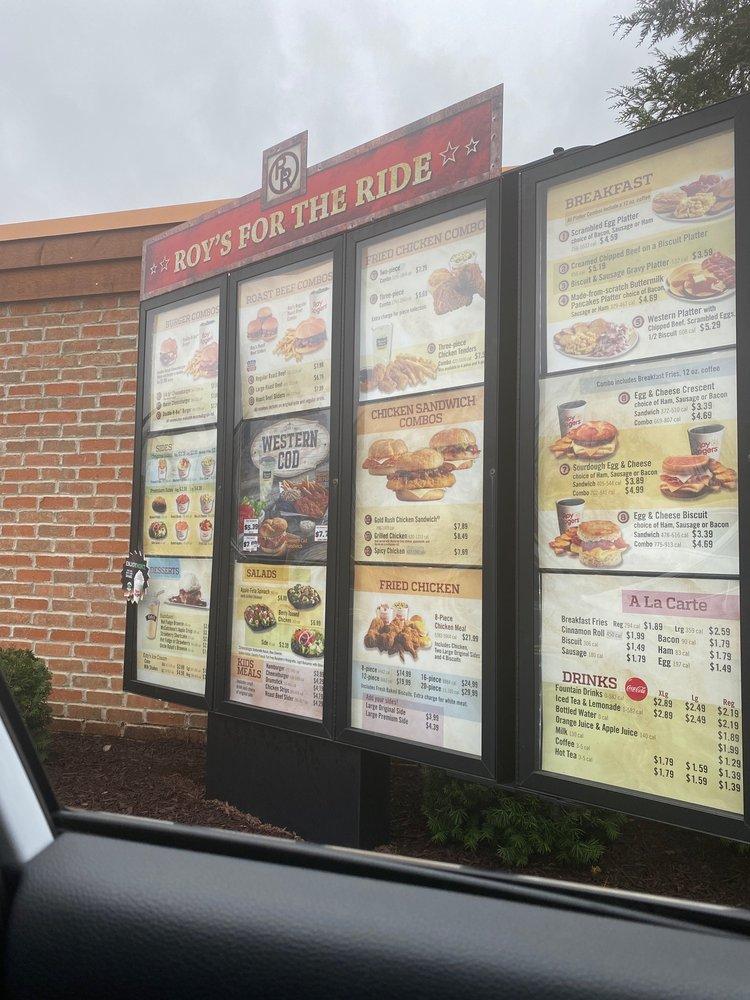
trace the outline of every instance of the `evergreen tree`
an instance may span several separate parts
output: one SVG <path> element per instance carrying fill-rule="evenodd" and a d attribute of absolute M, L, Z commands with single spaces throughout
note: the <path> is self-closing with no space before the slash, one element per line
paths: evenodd
<path fill-rule="evenodd" d="M 642 67 L 635 71 L 633 84 L 610 91 L 611 102 L 620 122 L 632 128 L 641 128 L 750 91 L 750 0 L 639 0 L 631 15 L 617 17 L 614 22 L 615 33 L 623 37 L 637 31 L 639 45 L 647 42 L 656 57 L 655 65 Z M 658 46 L 665 42 L 669 44 L 668 51 Z"/>

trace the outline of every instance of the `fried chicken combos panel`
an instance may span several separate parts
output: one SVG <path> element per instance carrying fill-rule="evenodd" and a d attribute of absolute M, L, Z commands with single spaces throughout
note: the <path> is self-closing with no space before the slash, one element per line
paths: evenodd
<path fill-rule="evenodd" d="M 734 351 L 721 351 L 690 359 L 617 366 L 606 370 L 547 378 L 540 383 L 539 438 L 539 558 L 542 569 L 615 569 L 623 572 L 662 571 L 666 563 L 675 572 L 713 574 L 738 573 L 738 541 L 736 367 Z"/>
<path fill-rule="evenodd" d="M 359 251 L 359 330 L 360 346 L 359 393 L 361 401 L 482 382 L 484 378 L 485 292 L 485 208 L 476 208 L 446 215 L 427 223 L 421 223 L 366 243 Z"/>
<path fill-rule="evenodd" d="M 151 431 L 162 431 L 216 422 L 218 391 L 219 316 L 219 296 L 218 292 L 149 312 L 149 355 L 147 359 L 149 392 L 146 401 L 146 413 Z"/>
<path fill-rule="evenodd" d="M 333 260 L 329 255 L 304 264 L 243 281 L 238 287 L 238 314 L 239 382 L 242 399 L 242 416 L 247 419 L 296 412 L 330 405 Z"/>
<path fill-rule="evenodd" d="M 481 674 L 482 570 L 368 566 L 355 566 L 352 650 L 352 725 L 362 730 L 479 756 L 481 752 Z"/>
<path fill-rule="evenodd" d="M 482 458 L 484 391 L 481 386 L 360 405 L 357 421 L 356 499 L 354 532 L 356 561 L 420 563 L 479 566 L 482 560 Z"/>
<path fill-rule="evenodd" d="M 546 350 L 546 371 L 553 372 L 733 345 L 736 339 L 736 303 L 734 137 L 731 130 L 708 133 L 684 143 L 606 166 L 550 186 L 547 195 L 546 261 L 546 304 L 542 335 Z"/>

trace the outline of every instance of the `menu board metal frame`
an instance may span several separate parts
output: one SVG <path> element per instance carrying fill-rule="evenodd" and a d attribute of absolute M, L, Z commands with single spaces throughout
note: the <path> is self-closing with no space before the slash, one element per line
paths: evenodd
<path fill-rule="evenodd" d="M 336 739 L 342 743 L 394 757 L 439 767 L 492 782 L 497 776 L 498 728 L 503 742 L 503 772 L 511 769 L 514 710 L 512 693 L 508 696 L 508 683 L 512 684 L 513 671 L 508 660 L 502 670 L 497 665 L 499 641 L 504 634 L 503 625 L 498 625 L 497 594 L 498 421 L 499 398 L 496 374 L 499 365 L 500 227 L 500 182 L 490 181 L 365 225 L 348 235 L 346 249 L 346 276 L 344 312 L 347 324 L 344 342 L 342 414 L 349 416 L 342 426 L 342 476 L 339 489 L 340 510 L 354 512 L 357 394 L 359 365 L 357 252 L 359 244 L 415 224 L 425 223 L 446 213 L 484 203 L 486 211 L 486 281 L 485 334 L 483 511 L 482 571 L 483 577 L 482 620 L 482 753 L 477 757 L 351 727 L 352 653 L 352 623 L 351 602 L 354 589 L 354 540 L 350 525 L 340 524 L 335 558 L 339 580 L 336 614 L 339 625 L 336 647 Z M 498 689 L 503 692 L 499 716 L 496 709 Z"/>
<path fill-rule="evenodd" d="M 151 435 L 144 432 L 144 411 L 146 403 L 146 386 L 150 384 L 146 370 L 150 340 L 148 324 L 150 315 L 167 306 L 173 305 L 214 292 L 219 292 L 219 330 L 218 401 L 226 395 L 227 347 L 226 327 L 228 275 L 224 274 L 162 295 L 141 303 L 139 323 L 134 445 L 133 482 L 130 541 L 130 550 L 143 548 L 143 522 L 145 491 L 145 478 L 143 470 L 143 456 L 146 442 Z M 216 518 L 212 554 L 212 568 L 205 688 L 204 695 L 139 680 L 137 676 L 137 606 L 132 603 L 127 604 L 123 689 L 128 692 L 206 710 L 211 702 L 217 633 L 217 620 L 210 610 L 218 605 L 222 587 L 218 566 L 218 558 L 224 547 L 223 535 L 225 527 L 221 518 Z M 215 490 L 216 510 L 220 507 L 225 480 L 222 475 L 222 464 L 224 425 L 222 406 L 217 402 L 217 449 Z M 195 428 L 179 428 L 171 433 L 188 434 Z"/>
<path fill-rule="evenodd" d="M 213 675 L 212 709 L 222 715 L 254 721 L 273 727 L 327 739 L 333 739 L 334 685 L 334 659 L 337 651 L 334 642 L 325 646 L 323 674 L 323 715 L 320 721 L 271 708 L 262 708 L 229 700 L 231 652 L 233 558 L 230 542 L 235 516 L 233 474 L 237 390 L 236 367 L 238 362 L 237 337 L 238 310 L 237 303 L 239 286 L 245 281 L 306 263 L 325 256 L 332 257 L 333 272 L 332 293 L 330 422 L 332 428 L 329 461 L 329 499 L 328 522 L 331 527 L 326 564 L 326 591 L 325 634 L 332 637 L 335 633 L 336 592 L 338 580 L 333 556 L 338 525 L 338 491 L 341 433 L 334 430 L 341 427 L 341 373 L 343 332 L 344 236 L 336 236 L 274 256 L 229 273 L 227 290 L 228 302 L 225 340 L 227 371 L 231 373 L 224 390 L 222 421 L 226 430 L 219 465 L 222 471 L 224 488 L 219 517 L 222 527 L 222 541 L 216 564 L 216 572 L 221 581 L 215 625 L 215 654 L 217 665 Z"/>
<path fill-rule="evenodd" d="M 645 154 L 656 145 L 663 149 L 689 142 L 692 132 L 723 126 L 734 128 L 736 200 L 735 210 L 737 335 L 736 340 L 737 372 L 750 370 L 750 332 L 745 328 L 750 319 L 750 183 L 746 169 L 750 159 L 750 97 L 733 100 L 596 146 L 545 160 L 519 171 L 504 181 L 503 206 L 507 218 L 516 215 L 521 219 L 517 261 L 508 260 L 506 269 L 518 283 L 517 309 L 510 301 L 504 312 L 506 337 L 517 338 L 519 353 L 518 395 L 517 566 L 518 786 L 534 792 L 611 809 L 712 834 L 747 841 L 750 833 L 750 782 L 744 781 L 744 818 L 650 794 L 626 790 L 583 779 L 561 776 L 541 769 L 541 663 L 536 481 L 538 378 L 537 315 L 543 315 L 546 299 L 544 269 L 537 259 L 538 247 L 546 245 L 546 219 L 538 216 L 538 186 L 606 167 L 608 162 Z M 750 759 L 750 581 L 747 570 L 750 565 L 750 393 L 737 381 L 740 623 L 743 771 Z M 706 574 L 673 574 L 695 578 Z"/>

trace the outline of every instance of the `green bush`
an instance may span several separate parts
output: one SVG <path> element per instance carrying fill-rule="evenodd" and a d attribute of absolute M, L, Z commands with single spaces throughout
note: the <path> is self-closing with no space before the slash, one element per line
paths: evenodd
<path fill-rule="evenodd" d="M 50 739 L 49 730 L 52 715 L 48 700 L 51 689 L 51 675 L 43 660 L 34 655 L 30 650 L 7 648 L 0 648 L 0 669 L 15 699 L 22 717 L 28 729 L 42 760 L 46 759 Z"/>
<path fill-rule="evenodd" d="M 619 838 L 626 821 L 623 815 L 595 809 L 564 805 L 452 778 L 443 771 L 428 769 L 425 775 L 423 809 L 433 841 L 439 844 L 454 843 L 469 851 L 475 851 L 482 845 L 489 847 L 509 866 L 525 866 L 533 855 L 552 855 L 558 862 L 580 865 L 592 865 L 602 857 L 608 843 Z"/>

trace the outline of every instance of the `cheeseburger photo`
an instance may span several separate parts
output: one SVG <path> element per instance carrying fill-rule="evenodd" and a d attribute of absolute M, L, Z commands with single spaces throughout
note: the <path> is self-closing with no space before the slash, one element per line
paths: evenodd
<path fill-rule="evenodd" d="M 370 444 L 367 458 L 362 462 L 362 468 L 366 470 L 372 475 L 386 476 L 393 470 L 396 459 L 408 451 L 406 443 L 399 439 L 377 439 Z"/>
<path fill-rule="evenodd" d="M 709 464 L 709 456 L 699 455 L 689 455 L 685 456 L 669 456 L 664 459 L 662 465 L 662 474 L 660 478 L 660 490 L 663 495 L 674 498 L 692 498 L 700 496 L 712 487 L 713 476 Z"/>
<path fill-rule="evenodd" d="M 430 501 L 442 499 L 446 488 L 452 487 L 456 481 L 450 464 L 445 463 L 440 452 L 432 448 L 424 448 L 411 453 L 402 454 L 394 460 L 388 472 L 386 487 L 394 491 L 397 498 L 402 501 Z"/>
<path fill-rule="evenodd" d="M 580 545 L 579 560 L 581 564 L 591 568 L 612 568 L 621 565 L 623 551 L 627 546 L 617 525 L 613 522 L 604 520 L 581 521 L 576 530 Z"/>
<path fill-rule="evenodd" d="M 430 440 L 430 448 L 440 451 L 444 462 L 455 470 L 470 469 L 480 453 L 474 434 L 466 428 L 448 428 L 435 433 Z"/>
<path fill-rule="evenodd" d="M 610 456 L 615 452 L 617 445 L 617 428 L 611 423 L 607 421 L 594 420 L 587 421 L 572 429 L 568 435 L 571 441 L 571 448 L 573 457 L 587 459 L 600 459 Z"/>

